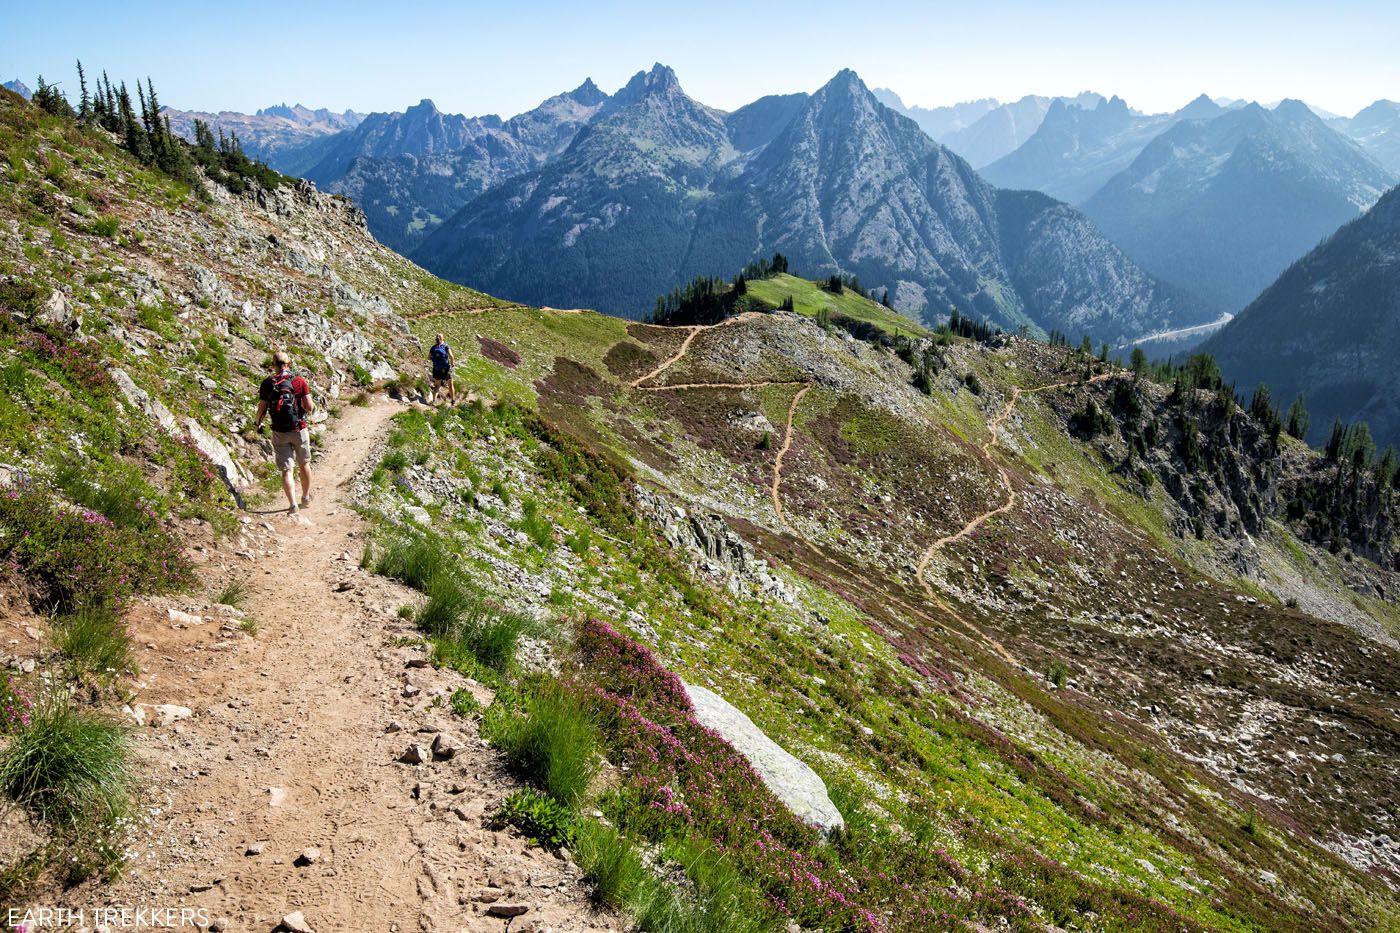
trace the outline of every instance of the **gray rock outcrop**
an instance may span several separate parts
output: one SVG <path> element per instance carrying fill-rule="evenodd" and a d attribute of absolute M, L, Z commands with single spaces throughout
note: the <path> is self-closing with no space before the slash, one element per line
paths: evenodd
<path fill-rule="evenodd" d="M 799 818 L 825 832 L 844 827 L 844 818 L 829 798 L 824 782 L 811 768 L 781 747 L 758 728 L 747 715 L 710 690 L 686 683 L 685 688 L 695 710 L 695 717 L 703 725 L 717 732 L 747 760 L 771 791 Z"/>

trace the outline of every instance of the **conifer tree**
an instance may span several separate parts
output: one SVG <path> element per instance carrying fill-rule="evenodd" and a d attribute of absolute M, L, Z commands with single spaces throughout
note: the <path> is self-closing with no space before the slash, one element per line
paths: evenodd
<path fill-rule="evenodd" d="M 1289 408 L 1285 419 L 1287 433 L 1295 438 L 1300 440 L 1304 439 L 1310 425 L 1310 418 L 1305 405 L 1304 395 L 1300 393 L 1295 398 Z"/>
<path fill-rule="evenodd" d="M 80 99 L 79 116 L 84 122 L 88 122 L 92 117 L 92 109 L 87 86 L 84 69 L 80 60 L 77 60 L 77 70 L 80 87 Z"/>

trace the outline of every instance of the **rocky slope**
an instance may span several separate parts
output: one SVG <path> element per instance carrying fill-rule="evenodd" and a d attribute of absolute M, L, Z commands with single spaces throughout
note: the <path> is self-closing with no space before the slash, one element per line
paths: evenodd
<path fill-rule="evenodd" d="M 956 309 L 1013 327 L 1025 324 L 1035 331 L 1061 329 L 1118 341 L 1172 323 L 1198 323 L 1216 314 L 1144 274 L 1073 211 L 1047 200 L 998 193 L 956 156 L 929 140 L 915 124 L 880 104 L 852 71 L 843 72 L 811 97 L 764 104 L 766 132 L 751 131 L 757 111 L 726 118 L 684 96 L 672 72 L 659 66 L 613 98 L 590 128 L 559 158 L 482 196 L 432 235 L 413 256 L 440 274 L 527 302 L 597 306 L 632 316 L 649 309 L 655 296 L 693 275 L 730 272 L 758 255 L 781 250 L 805 276 L 854 272 L 867 288 L 888 289 L 897 308 L 931 322 Z M 1050 261 L 1063 272 L 1047 275 Z"/>
<path fill-rule="evenodd" d="M 1302 392 L 1312 415 L 1310 438 L 1319 443 L 1325 442 L 1333 418 L 1367 421 L 1381 444 L 1400 441 L 1400 373 L 1391 349 L 1400 337 L 1400 302 L 1396 298 L 1400 275 L 1400 189 L 1391 189 L 1366 214 L 1341 229 L 1294 264 L 1235 319 L 1205 344 L 1242 388 L 1268 382 L 1279 398 L 1289 399 Z"/>
<path fill-rule="evenodd" d="M 1144 268 L 1231 311 L 1242 308 L 1291 263 L 1333 230 L 1368 208 L 1393 181 L 1392 175 L 1327 125 L 1302 103 L 1287 100 L 1271 111 L 1254 104 L 1204 120 L 1185 120 L 1166 130 L 1084 204 L 1085 213 Z"/>

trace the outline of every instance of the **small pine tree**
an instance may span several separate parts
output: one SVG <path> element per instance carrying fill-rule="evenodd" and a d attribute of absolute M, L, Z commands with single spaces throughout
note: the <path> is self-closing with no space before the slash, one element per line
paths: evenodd
<path fill-rule="evenodd" d="M 1148 363 L 1146 354 L 1141 347 L 1134 347 L 1130 356 L 1130 368 L 1134 375 L 1140 377 L 1146 372 Z"/>
<path fill-rule="evenodd" d="M 1300 393 L 1295 397 L 1288 410 L 1285 420 L 1287 433 L 1293 437 L 1300 440 L 1304 439 L 1310 425 L 1310 418 L 1305 405 L 1304 396 Z"/>

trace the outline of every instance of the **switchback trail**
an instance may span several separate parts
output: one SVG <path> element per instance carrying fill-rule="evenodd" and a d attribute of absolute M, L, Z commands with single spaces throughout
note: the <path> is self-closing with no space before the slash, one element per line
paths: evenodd
<path fill-rule="evenodd" d="M 169 602 L 189 617 L 168 614 L 160 602 L 140 608 L 131 621 L 143 671 L 134 703 L 146 718 L 137 753 L 155 779 L 158 823 L 142 835 L 128 874 L 99 895 L 110 904 L 203 907 L 228 930 L 271 930 L 288 914 L 299 910 L 315 931 L 459 930 L 502 933 L 504 921 L 485 915 L 490 903 L 527 905 L 526 921 L 566 932 L 623 927 L 622 922 L 591 910 L 577 867 L 490 825 L 488 818 L 516 786 L 478 736 L 474 721 L 451 714 L 447 700 L 459 688 L 490 702 L 489 691 L 453 672 L 429 667 L 413 625 L 395 614 L 417 594 L 357 566 L 369 526 L 352 508 L 351 479 L 375 457 L 391 416 L 403 406 L 376 400 L 367 408 L 349 406 L 327 432 L 315 468 L 317 500 L 295 518 L 280 512 L 246 515 L 232 538 L 203 547 L 201 577 L 212 592 L 231 581 L 247 587 L 246 615 L 259 623 L 255 637 L 247 637 L 232 620 L 221 628 L 219 608 L 192 598 Z M 440 732 L 461 743 L 455 756 L 412 765 L 398 760 L 412 744 L 429 746 Z M 185 708 L 161 722 L 161 703 Z"/>
<path fill-rule="evenodd" d="M 988 438 L 980 447 L 982 458 L 995 469 L 1006 497 L 1002 503 L 975 516 L 954 533 L 940 537 L 924 550 L 916 566 L 916 577 L 929 600 L 980 638 L 1006 661 L 1016 665 L 1020 663 L 1002 644 L 958 612 L 939 595 L 926 576 L 927 567 L 936 555 L 949 545 L 965 538 L 994 517 L 1010 512 L 1016 505 L 1018 497 L 1007 469 L 992 457 L 991 451 L 998 441 L 998 432 L 1012 414 L 1021 396 L 1071 386 L 1093 384 L 1110 378 L 1114 373 L 1105 373 L 1087 379 L 1054 383 L 1025 390 L 1014 386 L 1006 403 L 988 423 Z M 787 414 L 783 440 L 775 456 L 769 488 L 772 503 L 778 522 L 790 533 L 806 543 L 808 539 L 788 521 L 780 496 L 784 459 L 793 442 L 794 420 L 800 402 L 814 384 L 811 380 L 695 383 L 677 383 L 661 385 L 644 385 L 668 371 L 687 355 L 695 338 L 704 332 L 732 325 L 756 316 L 752 311 L 713 325 L 690 325 L 686 336 L 675 352 L 655 368 L 630 382 L 630 387 L 648 391 L 679 391 L 699 389 L 748 389 L 779 385 L 801 385 L 792 399 Z"/>
<path fill-rule="evenodd" d="M 693 341 L 700 333 L 737 324 L 759 316 L 757 312 L 745 312 L 713 325 L 690 325 L 688 333 L 675 353 L 649 372 L 631 381 L 630 387 L 650 392 L 722 389 L 742 390 L 787 385 L 800 387 L 791 401 L 787 414 L 784 438 L 775 456 L 769 487 L 771 499 L 778 522 L 790 533 L 801 540 L 806 541 L 805 536 L 788 522 L 781 503 L 780 491 L 784 458 L 791 446 L 795 413 L 802 398 L 814 384 L 809 380 L 764 380 L 748 382 L 722 382 L 680 383 L 648 386 L 642 384 L 660 376 L 682 359 L 688 352 Z"/>
<path fill-rule="evenodd" d="M 1002 408 L 988 423 L 988 438 L 980 447 L 983 459 L 996 470 L 1006 498 L 1000 505 L 976 515 L 957 531 L 937 539 L 924 550 L 916 567 L 916 576 L 929 599 L 966 626 L 976 632 L 1004 659 L 1014 664 L 1020 662 L 1001 644 L 954 610 L 940 597 L 927 578 L 926 569 L 934 557 L 947 546 L 965 538 L 990 519 L 1009 512 L 1015 507 L 1018 497 L 1007 469 L 990 455 L 998 440 L 998 432 L 1012 414 L 1022 395 L 1034 394 L 1064 387 L 1093 384 L 1110 378 L 1114 373 L 1104 373 L 1086 380 L 1075 380 L 1045 385 L 1023 391 L 1019 386 L 1013 386 L 1010 397 Z"/>

